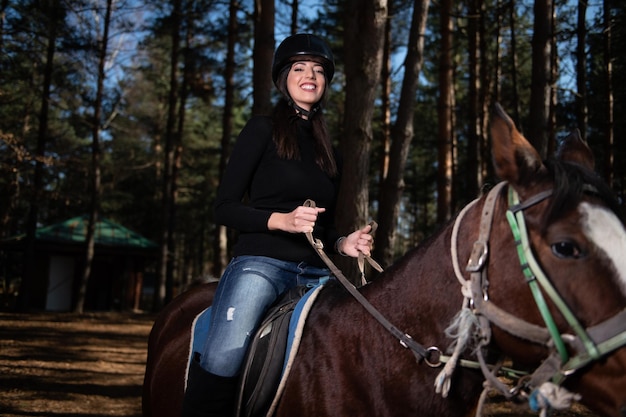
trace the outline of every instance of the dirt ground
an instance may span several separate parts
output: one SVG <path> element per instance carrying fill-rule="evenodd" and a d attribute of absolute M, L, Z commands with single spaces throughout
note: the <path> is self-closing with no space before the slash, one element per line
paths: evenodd
<path fill-rule="evenodd" d="M 141 417 L 141 392 L 146 356 L 147 339 L 154 317 L 146 314 L 106 313 L 77 315 L 56 313 L 26 314 L 0 313 L 0 416 L 7 417 L 39 416 L 94 417 L 112 416 Z M 514 407 L 493 397 L 483 415 L 503 417 L 526 417 L 538 415 L 519 406 Z M 551 417 L 590 417 L 595 415 L 577 405 L 574 410 L 553 413 Z"/>
<path fill-rule="evenodd" d="M 0 313 L 0 415 L 5 417 L 34 416 L 94 417 L 105 416 L 141 417 L 141 393 L 146 355 L 147 339 L 154 317 L 149 315 L 112 313 L 88 314 L 78 316 L 70 314 L 14 314 Z"/>

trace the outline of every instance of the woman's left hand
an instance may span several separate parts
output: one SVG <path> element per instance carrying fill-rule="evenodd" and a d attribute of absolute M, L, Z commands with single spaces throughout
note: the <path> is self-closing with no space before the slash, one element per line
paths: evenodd
<path fill-rule="evenodd" d="M 340 241 L 337 248 L 339 252 L 347 256 L 354 257 L 358 257 L 360 252 L 370 257 L 373 244 L 373 237 L 370 233 L 372 229 L 372 226 L 368 224 L 362 228 L 353 232 Z"/>

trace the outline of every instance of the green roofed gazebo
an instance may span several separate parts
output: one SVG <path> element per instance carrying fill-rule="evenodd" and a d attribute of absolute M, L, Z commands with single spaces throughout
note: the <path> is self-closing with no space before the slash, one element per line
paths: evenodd
<path fill-rule="evenodd" d="M 96 224 L 95 241 L 96 245 L 131 248 L 138 249 L 157 249 L 157 244 L 150 240 L 122 226 L 107 219 L 102 219 Z M 63 222 L 37 229 L 36 234 L 36 239 L 44 241 L 84 243 L 86 238 L 88 222 L 88 216 L 82 216 L 69 219 Z"/>
<path fill-rule="evenodd" d="M 57 311 L 70 311 L 75 305 L 81 274 L 83 270 L 88 220 L 88 216 L 79 216 L 51 225 L 36 229 L 35 254 L 35 271 L 28 283 L 21 276 L 26 240 L 25 234 L 0 241 L 0 250 L 7 261 L 12 264 L 7 270 L 11 271 L 14 277 L 5 277 L 5 280 L 21 281 L 20 292 L 26 292 L 27 308 Z M 152 271 L 158 257 L 158 245 L 149 239 L 117 223 L 103 218 L 96 225 L 94 257 L 85 302 L 85 310 L 141 309 L 144 276 Z"/>

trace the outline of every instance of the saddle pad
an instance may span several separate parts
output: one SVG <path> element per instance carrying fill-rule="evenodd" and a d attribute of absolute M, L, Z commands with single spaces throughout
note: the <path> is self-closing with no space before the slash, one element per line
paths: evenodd
<path fill-rule="evenodd" d="M 282 376 L 273 401 L 268 411 L 267 416 L 273 415 L 284 390 L 285 386 L 285 382 L 290 372 L 296 356 L 299 347 L 304 326 L 307 317 L 313 304 L 324 284 L 320 284 L 306 293 L 298 303 L 295 308 L 292 316 L 290 320 L 288 339 Z"/>
<path fill-rule="evenodd" d="M 189 366 L 193 357 L 193 352 L 201 352 L 203 349 L 203 344 L 207 337 L 211 314 L 211 307 L 208 307 L 197 315 L 192 322 L 190 331 L 191 335 L 187 357 L 188 355 L 187 368 L 185 374 L 185 382 L 184 386 L 186 391 L 189 371 Z"/>
<path fill-rule="evenodd" d="M 284 388 L 284 381 L 290 370 L 299 345 L 305 321 L 309 311 L 324 284 L 320 284 L 307 291 L 297 304 L 290 320 L 288 337 L 282 375 L 277 394 L 268 414 L 271 415 Z M 209 307 L 197 315 L 193 321 L 190 329 L 191 335 L 188 354 L 187 368 L 185 374 L 185 390 L 187 386 L 187 378 L 190 364 L 195 352 L 201 352 L 203 348 L 203 344 L 207 336 L 211 314 L 211 307 Z"/>

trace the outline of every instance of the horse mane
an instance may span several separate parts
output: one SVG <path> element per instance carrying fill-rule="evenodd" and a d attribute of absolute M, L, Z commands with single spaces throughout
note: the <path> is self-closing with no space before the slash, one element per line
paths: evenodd
<path fill-rule="evenodd" d="M 596 172 L 576 163 L 554 159 L 550 159 L 544 162 L 554 181 L 552 198 L 542 225 L 543 231 L 550 224 L 563 215 L 576 208 L 581 201 L 586 197 L 592 197 L 601 200 L 624 224 L 624 217 L 623 208 L 615 194 L 611 189 Z"/>

